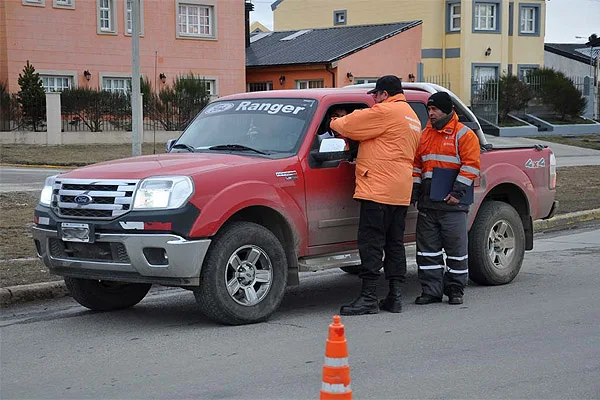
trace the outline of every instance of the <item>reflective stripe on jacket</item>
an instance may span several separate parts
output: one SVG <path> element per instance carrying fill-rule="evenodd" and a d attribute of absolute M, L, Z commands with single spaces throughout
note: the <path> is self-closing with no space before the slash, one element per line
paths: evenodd
<path fill-rule="evenodd" d="M 356 186 L 354 198 L 374 201 L 379 203 L 393 205 L 409 205 L 412 191 L 412 178 L 413 162 L 421 134 L 421 125 L 418 117 L 406 100 L 404 94 L 397 94 L 370 108 L 357 110 L 346 116 L 333 120 L 330 125 L 332 129 L 341 135 L 360 142 L 356 163 Z"/>
<path fill-rule="evenodd" d="M 454 191 L 461 192 L 466 187 L 471 186 L 480 173 L 480 146 L 479 139 L 473 131 L 458 121 L 458 117 L 455 112 L 449 122 L 440 130 L 435 129 L 429 122 L 423 132 L 413 165 L 413 182 L 418 184 L 432 177 L 434 168 L 447 168 L 459 170 L 454 187 Z M 429 196 L 429 190 L 421 195 Z"/>

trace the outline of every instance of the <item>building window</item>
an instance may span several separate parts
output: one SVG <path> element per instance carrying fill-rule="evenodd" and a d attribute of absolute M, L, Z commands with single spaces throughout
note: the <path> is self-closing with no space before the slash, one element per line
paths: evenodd
<path fill-rule="evenodd" d="M 540 6 L 536 4 L 520 4 L 519 11 L 519 34 L 521 35 L 540 36 Z"/>
<path fill-rule="evenodd" d="M 113 77 L 102 77 L 102 88 L 103 90 L 115 93 L 121 93 L 126 94 L 131 91 L 131 78 Z"/>
<path fill-rule="evenodd" d="M 117 29 L 115 21 L 115 0 L 98 0 L 97 6 L 98 18 L 98 33 L 111 33 L 113 34 L 117 32 Z"/>
<path fill-rule="evenodd" d="M 304 89 L 323 88 L 324 86 L 324 81 L 322 80 L 297 80 L 296 83 L 296 89 Z"/>
<path fill-rule="evenodd" d="M 372 83 L 376 83 L 377 79 L 378 78 L 354 78 L 354 84 L 359 84 Z"/>
<path fill-rule="evenodd" d="M 498 31 L 500 26 L 499 21 L 499 8 L 497 3 L 476 3 L 474 9 L 474 30 L 479 31 Z"/>
<path fill-rule="evenodd" d="M 531 7 L 523 7 L 521 15 L 521 23 L 520 25 L 521 33 L 535 33 L 535 23 L 536 17 L 535 12 L 535 8 Z"/>
<path fill-rule="evenodd" d="M 53 4 L 54 8 L 59 8 L 74 9 L 75 7 L 75 0 L 54 0 Z"/>
<path fill-rule="evenodd" d="M 215 21 L 214 6 L 183 3 L 178 3 L 177 28 L 178 36 L 197 37 L 203 38 L 204 37 L 211 38 L 215 37 Z"/>
<path fill-rule="evenodd" d="M 66 89 L 70 89 L 72 86 L 72 77 L 66 76 L 40 76 L 45 92 L 61 92 Z"/>
<path fill-rule="evenodd" d="M 44 7 L 45 5 L 45 0 L 22 0 L 22 5 L 31 6 L 37 6 Z"/>
<path fill-rule="evenodd" d="M 484 83 L 488 81 L 497 79 L 498 73 L 498 68 L 494 66 L 475 66 L 473 73 L 473 80 L 478 83 Z"/>
<path fill-rule="evenodd" d="M 132 31 L 132 27 L 133 5 L 133 0 L 125 0 L 124 4 L 125 8 L 124 12 L 125 20 L 125 34 L 131 35 Z M 143 13 L 144 7 L 143 8 L 144 0 L 140 0 L 140 22 L 139 20 L 140 26 L 140 35 L 143 35 L 144 29 L 143 30 L 144 22 L 144 11 Z"/>
<path fill-rule="evenodd" d="M 461 27 L 461 3 L 450 3 L 449 6 L 449 25 L 448 30 L 452 32 L 456 32 L 460 31 Z"/>
<path fill-rule="evenodd" d="M 539 68 L 539 66 L 537 65 L 518 65 L 518 71 L 517 71 L 519 79 L 526 83 L 530 83 L 530 79 L 531 75 L 532 72 Z"/>
<path fill-rule="evenodd" d="M 257 82 L 253 83 L 249 83 L 248 86 L 248 92 L 264 91 L 273 90 L 273 83 L 271 82 Z"/>
<path fill-rule="evenodd" d="M 346 25 L 347 21 L 347 11 L 345 10 L 336 10 L 338 11 L 334 11 L 334 25 Z"/>

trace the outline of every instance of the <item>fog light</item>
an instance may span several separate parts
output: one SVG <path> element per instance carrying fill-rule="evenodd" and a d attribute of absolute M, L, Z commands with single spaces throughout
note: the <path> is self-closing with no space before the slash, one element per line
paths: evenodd
<path fill-rule="evenodd" d="M 147 261 L 150 265 L 157 266 L 168 266 L 168 257 L 165 248 L 159 248 L 149 247 L 143 249 L 143 253 Z"/>

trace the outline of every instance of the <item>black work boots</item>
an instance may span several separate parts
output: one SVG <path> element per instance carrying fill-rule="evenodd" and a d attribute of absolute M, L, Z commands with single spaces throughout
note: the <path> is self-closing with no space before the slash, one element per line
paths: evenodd
<path fill-rule="evenodd" d="M 384 310 L 394 313 L 400 313 L 402 309 L 401 298 L 401 280 L 389 280 L 389 292 L 386 298 L 379 302 L 379 307 Z"/>
<path fill-rule="evenodd" d="M 363 279 L 362 284 L 362 288 L 360 296 L 355 301 L 348 305 L 342 306 L 339 314 L 347 316 L 354 315 L 375 314 L 379 313 L 379 309 L 376 291 L 377 285 L 377 281 Z"/>

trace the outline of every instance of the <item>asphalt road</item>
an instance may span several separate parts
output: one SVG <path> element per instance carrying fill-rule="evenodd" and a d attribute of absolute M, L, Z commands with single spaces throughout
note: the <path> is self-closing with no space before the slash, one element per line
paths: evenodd
<path fill-rule="evenodd" d="M 197 312 L 192 294 L 178 289 L 157 290 L 131 310 L 108 313 L 87 311 L 68 298 L 3 309 L 0 320 L 1 350 L 1 398 L 54 399 L 96 398 L 291 399 L 317 398 L 320 389 L 325 341 L 329 323 L 341 304 L 352 300 L 360 287 L 359 280 L 336 270 L 304 275 L 300 286 L 289 290 L 281 308 L 268 323 L 234 327 L 214 325 Z M 341 318 L 346 327 L 353 390 L 355 399 L 444 398 L 562 398 L 600 399 L 600 324 L 598 256 L 600 249 L 600 231 L 598 227 L 536 237 L 535 250 L 527 253 L 521 272 L 511 284 L 499 287 L 468 286 L 464 306 L 451 306 L 446 303 L 419 307 L 411 302 L 420 291 L 413 267 L 405 285 L 406 301 L 404 313 Z M 385 287 L 380 287 L 380 296 L 385 295 Z"/>
<path fill-rule="evenodd" d="M 0 192 L 23 191 L 41 191 L 47 177 L 61 173 L 64 170 L 53 169 L 31 168 L 24 168 L 0 166 Z"/>

